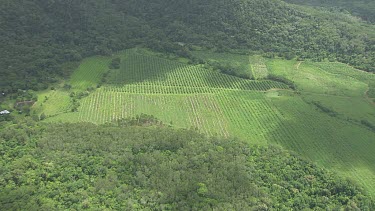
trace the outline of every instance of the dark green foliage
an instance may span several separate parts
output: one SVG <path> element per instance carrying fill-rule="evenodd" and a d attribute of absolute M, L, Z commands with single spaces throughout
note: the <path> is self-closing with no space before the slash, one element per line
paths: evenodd
<path fill-rule="evenodd" d="M 184 57 L 189 57 L 188 47 L 194 45 L 202 46 L 224 52 L 234 49 L 259 51 L 290 58 L 297 57 L 301 59 L 311 58 L 319 62 L 326 58 L 352 64 L 354 66 L 369 71 L 375 71 L 374 27 L 351 19 L 339 12 L 296 8 L 277 0 L 234 0 L 229 2 L 225 0 L 208 0 L 203 3 L 197 0 L 186 1 L 178 0 L 155 0 L 151 2 L 146 0 L 122 0 L 102 1 L 96 0 L 76 1 L 56 0 L 52 1 L 32 0 L 4 0 L 0 5 L 0 21 L 2 25 L 0 29 L 0 50 L 1 54 L 0 67 L 0 90 L 6 92 L 15 92 L 19 89 L 30 89 L 37 90 L 44 89 L 62 77 L 67 77 L 72 70 L 62 63 L 74 64 L 82 58 L 94 55 L 109 55 L 120 50 L 140 45 L 159 51 L 172 53 Z"/>
<path fill-rule="evenodd" d="M 116 58 L 112 59 L 112 60 L 109 66 L 110 69 L 119 69 L 120 67 L 121 62 L 121 58 Z"/>
<path fill-rule="evenodd" d="M 269 74 L 267 77 L 267 79 L 283 83 L 289 86 L 289 88 L 294 89 L 292 90 L 296 90 L 296 86 L 294 82 L 282 76 L 275 75 L 273 74 Z"/>
<path fill-rule="evenodd" d="M 312 101 L 311 103 L 314 105 L 321 111 L 328 114 L 328 115 L 333 116 L 333 117 L 338 115 L 337 112 L 336 112 L 333 110 L 325 106 L 319 102 L 317 101 Z"/>
<path fill-rule="evenodd" d="M 26 118 L 26 122 L 0 129 L 0 210 L 80 210 L 84 209 L 101 210 L 107 209 L 126 210 L 281 210 L 325 209 L 371 210 L 375 208 L 373 202 L 354 185 L 278 147 L 251 147 L 247 144 L 238 140 L 215 138 L 208 138 L 191 130 L 176 130 L 162 125 L 153 127 L 96 125 L 86 123 L 74 124 L 36 124 Z M 153 117 L 144 115 L 136 119 L 158 121 Z M 120 125 L 129 125 L 124 121 L 120 121 Z"/>
<path fill-rule="evenodd" d="M 375 23 L 375 1 L 371 0 L 283 0 L 286 2 L 298 4 L 316 6 L 325 7 L 329 7 L 330 10 L 336 10 L 341 12 L 346 13 L 349 11 L 354 15 L 358 16 L 367 21 Z"/>
<path fill-rule="evenodd" d="M 124 127 L 125 126 L 144 126 L 159 125 L 163 125 L 163 123 L 155 117 L 153 115 L 143 114 L 142 112 L 142 114 L 135 116 L 137 117 L 129 118 L 125 118 L 117 120 L 114 123 L 115 125 Z"/>
<path fill-rule="evenodd" d="M 367 120 L 361 120 L 361 124 L 367 127 L 375 132 L 375 125 L 374 125 L 370 122 Z"/>
<path fill-rule="evenodd" d="M 224 64 L 219 62 L 208 61 L 204 64 L 209 68 L 211 68 L 215 70 L 219 70 L 221 73 L 238 77 L 245 79 L 252 79 L 250 75 L 241 73 L 242 72 L 244 72 L 240 69 L 241 67 L 233 65 L 228 63 Z"/>

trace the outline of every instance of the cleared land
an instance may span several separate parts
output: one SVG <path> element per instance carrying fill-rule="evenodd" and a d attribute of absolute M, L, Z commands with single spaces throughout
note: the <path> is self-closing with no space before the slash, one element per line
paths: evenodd
<path fill-rule="evenodd" d="M 347 67 L 341 75 L 342 64 L 334 63 L 315 63 L 291 61 L 279 60 L 261 60 L 266 66 L 267 73 L 282 76 L 291 80 L 297 85 L 298 93 L 288 90 L 285 84 L 266 80 L 254 81 L 242 79 L 208 70 L 200 66 L 188 65 L 149 54 L 144 54 L 136 50 L 129 50 L 118 54 L 122 61 L 120 69 L 110 71 L 103 86 L 91 92 L 90 95 L 80 100 L 78 112 L 69 112 L 48 118 L 44 121 L 65 121 L 74 122 L 78 121 L 103 123 L 122 118 L 133 117 L 142 113 L 154 115 L 164 123 L 183 128 L 194 128 L 208 135 L 235 136 L 255 144 L 277 144 L 295 151 L 299 154 L 358 182 L 375 197 L 375 153 L 375 132 L 360 122 L 364 120 L 375 124 L 375 110 L 373 105 L 366 100 L 365 92 L 372 87 L 373 76 Z M 87 59 L 72 77 L 71 84 L 73 88 L 83 91 L 89 87 L 94 87 L 108 69 L 107 65 L 111 58 L 93 58 L 91 66 Z M 240 59 L 232 62 L 245 62 L 244 58 L 236 56 L 231 59 Z M 251 67 L 249 56 L 245 56 L 247 64 Z M 85 79 L 89 74 L 91 79 Z M 96 74 L 90 74 L 92 70 Z"/>

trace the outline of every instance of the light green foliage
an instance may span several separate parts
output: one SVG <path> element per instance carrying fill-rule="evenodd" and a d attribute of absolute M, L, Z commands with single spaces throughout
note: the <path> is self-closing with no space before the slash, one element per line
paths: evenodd
<path fill-rule="evenodd" d="M 344 76 L 348 78 L 350 80 L 359 81 L 365 83 L 369 87 L 367 87 L 365 95 L 370 98 L 375 98 L 375 74 L 367 74 L 369 73 L 363 71 L 359 71 L 348 65 L 340 63 L 339 63 L 318 62 L 320 63 L 312 63 L 321 70 L 331 74 L 335 76 Z"/>
<path fill-rule="evenodd" d="M 334 74 L 317 67 L 316 63 L 310 62 L 300 62 L 293 60 L 287 60 L 276 59 L 272 60 L 268 60 L 267 65 L 269 69 L 272 74 L 279 75 L 291 80 L 295 83 L 299 91 L 307 93 L 312 93 L 328 95 L 341 96 L 346 96 L 355 97 L 363 96 L 368 86 L 367 84 L 361 81 L 356 80 L 343 74 Z"/>
<path fill-rule="evenodd" d="M 48 91 L 43 91 L 38 93 L 38 101 L 34 104 L 32 109 L 37 113 L 39 114 L 44 113 L 47 117 L 57 115 L 63 113 L 69 112 L 72 104 L 71 99 L 68 92 L 59 90 L 46 90 Z"/>
<path fill-rule="evenodd" d="M 253 77 L 256 79 L 263 79 L 267 78 L 268 74 L 268 70 L 266 64 L 265 65 L 265 60 L 262 56 L 256 55 L 252 56 L 250 56 L 249 61 L 252 69 Z"/>

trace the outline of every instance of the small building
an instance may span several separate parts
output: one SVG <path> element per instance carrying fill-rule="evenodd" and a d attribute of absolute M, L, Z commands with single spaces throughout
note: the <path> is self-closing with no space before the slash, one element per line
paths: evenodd
<path fill-rule="evenodd" d="M 11 113 L 7 110 L 2 110 L 4 111 L 0 111 L 0 115 L 10 114 Z"/>

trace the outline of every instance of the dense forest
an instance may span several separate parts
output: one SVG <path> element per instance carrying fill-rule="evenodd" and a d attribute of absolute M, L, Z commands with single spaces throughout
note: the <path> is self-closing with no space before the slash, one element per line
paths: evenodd
<path fill-rule="evenodd" d="M 308 209 L 351 210 L 374 210 L 374 203 L 359 188 L 349 181 L 340 179 L 330 172 L 326 171 L 299 157 L 276 146 L 250 146 L 246 143 L 235 139 L 207 138 L 193 130 L 181 129 L 177 130 L 163 124 L 156 119 L 143 114 L 137 118 L 122 120 L 109 124 L 99 126 L 87 123 L 73 124 L 49 124 L 37 123 L 29 119 L 0 129 L 0 204 L 2 210 L 61 210 L 65 209 L 76 210 L 86 209 L 97 210 L 109 209 L 124 210 L 298 210 Z"/>
<path fill-rule="evenodd" d="M 64 0 L 4 0 L 0 6 L 0 31 L 1 51 L 0 70 L 1 77 L 0 86 L 1 91 L 6 93 L 24 89 L 38 90 L 47 88 L 48 84 L 55 82 L 60 78 L 68 76 L 78 60 L 93 55 L 107 55 L 120 50 L 137 46 L 142 46 L 165 52 L 173 52 L 186 57 L 191 46 L 199 46 L 223 52 L 234 50 L 242 52 L 256 51 L 270 57 L 279 56 L 287 58 L 340 61 L 368 71 L 375 71 L 375 32 L 374 25 L 363 22 L 346 13 L 332 10 L 321 10 L 299 7 L 277 0 L 216 0 L 202 1 L 192 0 L 188 1 L 162 0 L 147 1 L 143 0 L 114 0 L 110 1 L 100 0 L 70 1 Z"/>
<path fill-rule="evenodd" d="M 360 17 L 364 20 L 374 23 L 375 21 L 375 1 L 371 0 L 335 0 L 337 1 L 331 0 L 283 0 L 286 2 L 297 4 L 316 6 L 323 7 L 327 7 L 334 10 L 339 10 L 342 12 L 349 12 L 354 15 Z"/>

